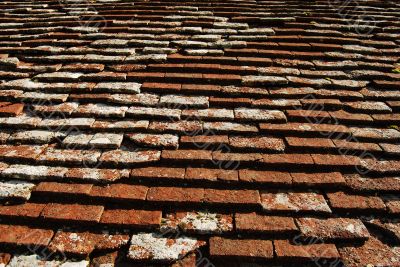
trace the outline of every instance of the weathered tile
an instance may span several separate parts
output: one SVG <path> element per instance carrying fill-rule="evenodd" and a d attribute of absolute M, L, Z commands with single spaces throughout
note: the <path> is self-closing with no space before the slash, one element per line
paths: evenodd
<path fill-rule="evenodd" d="M 258 132 L 258 128 L 257 127 L 253 125 L 236 123 L 228 122 L 207 122 L 203 124 L 204 130 L 205 131 L 207 132 L 226 133 L 236 132 L 241 133 L 248 133 L 246 132 L 254 133 Z"/>
<path fill-rule="evenodd" d="M 268 110 L 254 109 L 238 108 L 234 110 L 235 114 L 235 118 L 238 120 L 245 121 L 252 121 L 271 122 L 286 122 L 286 118 L 285 114 L 281 111 L 275 110 Z"/>
<path fill-rule="evenodd" d="M 137 83 L 129 82 L 115 82 L 113 83 L 99 83 L 93 88 L 94 92 L 100 92 L 121 93 L 131 93 L 136 94 L 140 93 L 140 90 L 141 84 Z"/>
<path fill-rule="evenodd" d="M 192 251 L 206 244 L 204 241 L 199 241 L 193 238 L 182 236 L 175 239 L 164 237 L 155 233 L 140 233 L 138 234 L 134 234 L 130 242 L 130 246 L 129 251 L 127 257 L 133 260 L 142 261 L 154 261 L 169 262 L 177 260 L 181 258 L 185 255 Z"/>
<path fill-rule="evenodd" d="M 288 80 L 286 78 L 277 76 L 244 76 L 242 79 L 242 84 L 246 86 L 258 86 L 277 85 L 284 85 L 288 84 Z"/>
<path fill-rule="evenodd" d="M 270 137 L 249 137 L 251 138 L 245 137 L 231 136 L 229 139 L 229 143 L 231 147 L 244 150 L 247 149 L 259 150 L 268 151 L 282 152 L 284 151 L 286 146 L 282 139 Z"/>
<path fill-rule="evenodd" d="M 333 186 L 340 186 L 345 184 L 345 180 L 340 172 L 315 173 L 296 173 L 292 172 L 290 174 L 293 179 L 293 183 L 296 185 L 303 185 L 309 187 L 325 187 L 330 188 Z"/>
<path fill-rule="evenodd" d="M 100 163 L 103 163 L 117 165 L 122 165 L 120 166 L 149 162 L 155 162 L 159 160 L 161 155 L 160 151 L 150 150 L 137 151 L 121 150 L 110 150 L 112 151 L 103 152 L 99 160 Z"/>
<path fill-rule="evenodd" d="M 96 133 L 93 137 L 89 142 L 89 145 L 94 147 L 95 148 L 119 148 L 121 145 L 123 138 L 123 134 L 103 133 Z"/>
<path fill-rule="evenodd" d="M 29 160 L 35 159 L 42 153 L 45 148 L 44 146 L 19 145 L 19 146 L 0 145 L 0 159 L 7 159 L 18 160 L 31 159 Z"/>
<path fill-rule="evenodd" d="M 273 259 L 274 255 L 272 242 L 268 240 L 238 239 L 228 239 L 220 237 L 211 237 L 210 240 L 210 256 L 214 258 L 233 259 L 262 260 L 264 261 Z"/>
<path fill-rule="evenodd" d="M 109 100 L 111 102 L 119 104 L 130 105 L 137 105 L 150 107 L 155 106 L 157 105 L 159 101 L 159 97 L 158 95 L 150 94 L 145 94 L 147 93 L 142 94 L 138 93 L 139 94 L 114 94 L 110 95 Z"/>
<path fill-rule="evenodd" d="M 290 234 L 297 233 L 298 230 L 293 218 L 287 217 L 271 216 L 267 216 L 258 214 L 254 212 L 252 213 L 235 213 L 235 222 L 236 230 L 240 232 L 251 233 L 276 234 Z"/>
<path fill-rule="evenodd" d="M 17 103 L 15 104 L 7 102 L 0 102 L 0 116 L 3 117 L 11 116 L 14 117 L 19 115 L 22 114 L 24 108 L 24 104 Z M 25 98 L 23 93 L 22 97 Z"/>
<path fill-rule="evenodd" d="M 42 127 L 54 129 L 67 130 L 74 127 L 79 128 L 89 128 L 95 121 L 95 119 L 91 118 L 66 118 L 56 119 L 50 118 L 48 119 L 44 119 L 40 122 L 39 126 Z"/>
<path fill-rule="evenodd" d="M 400 139 L 400 131 L 398 131 L 394 129 L 389 129 L 369 128 L 361 128 L 351 127 L 350 130 L 355 138 L 362 140 L 383 140 L 381 141 L 388 140 L 396 140 Z"/>
<path fill-rule="evenodd" d="M 40 195 L 48 194 L 52 195 L 53 194 L 60 194 L 60 196 L 64 195 L 77 196 L 87 195 L 90 191 L 93 185 L 91 184 L 74 184 L 70 183 L 48 182 L 41 182 L 35 187 L 34 192 L 36 194 L 42 194 Z"/>
<path fill-rule="evenodd" d="M 76 72 L 78 73 L 70 72 L 54 72 L 50 73 L 44 73 L 36 75 L 34 78 L 40 81 L 74 81 L 78 79 L 79 77 L 83 75 L 83 73 Z"/>
<path fill-rule="evenodd" d="M 40 130 L 34 130 L 30 131 L 23 131 L 12 134 L 8 140 L 12 142 L 21 143 L 42 144 L 49 144 L 53 142 L 61 142 L 61 141 L 65 136 L 66 135 L 61 132 L 56 132 Z"/>
<path fill-rule="evenodd" d="M 342 259 L 347 266 L 351 267 L 366 266 L 370 265 L 377 266 L 397 266 L 400 262 L 398 255 L 394 252 L 393 248 L 382 242 L 374 237 L 370 237 L 363 245 L 359 246 L 343 246 L 338 249 Z M 371 253 L 371 252 L 379 251 L 379 253 Z"/>
<path fill-rule="evenodd" d="M 297 262 L 302 260 L 307 261 L 313 261 L 317 264 L 324 262 L 337 262 L 341 258 L 337 249 L 334 244 L 300 244 L 291 244 L 290 240 L 275 240 L 274 243 L 275 252 L 278 258 L 279 259 L 292 261 Z"/>
<path fill-rule="evenodd" d="M 355 212 L 360 211 L 366 211 L 370 212 L 373 211 L 377 212 L 381 211 L 382 212 L 386 210 L 386 207 L 381 198 L 374 196 L 366 196 L 344 193 L 346 192 L 336 192 L 332 193 L 326 193 L 329 200 L 330 205 L 333 209 L 351 211 Z"/>
<path fill-rule="evenodd" d="M 169 107 L 182 109 L 193 108 L 208 108 L 209 104 L 208 99 L 208 97 L 200 96 L 191 96 L 171 95 L 165 95 L 160 97 L 160 104 Z"/>
<path fill-rule="evenodd" d="M 38 160 L 45 163 L 47 162 L 52 163 L 56 162 L 64 164 L 76 164 L 91 165 L 96 164 L 99 158 L 101 153 L 96 150 L 81 150 L 63 149 L 49 148 L 39 156 Z"/>
<path fill-rule="evenodd" d="M 49 243 L 54 234 L 52 230 L 40 229 L 40 228 L 18 225 L 6 225 L 2 224 L 0 227 L 0 242 L 4 245 L 10 245 L 14 247 L 16 246 L 35 247 L 46 247 Z"/>
<path fill-rule="evenodd" d="M 89 145 L 90 139 L 91 141 L 94 135 L 93 134 L 75 133 L 70 133 L 62 142 L 62 144 L 65 148 L 72 149 L 83 147 L 88 147 Z"/>
<path fill-rule="evenodd" d="M 37 266 L 58 267 L 66 267 L 70 266 L 79 267 L 84 267 L 88 265 L 89 261 L 85 260 L 79 261 L 67 261 L 49 260 L 48 258 L 40 256 L 40 255 L 33 254 L 31 255 L 17 255 L 12 258 L 10 262 L 7 266 L 11 267 L 26 266 Z"/>
<path fill-rule="evenodd" d="M 162 215 L 160 211 L 135 210 L 133 209 L 126 210 L 120 209 L 115 209 L 111 210 L 105 210 L 102 215 L 100 223 L 107 225 L 113 226 L 120 226 L 138 228 L 150 229 L 159 227 L 161 222 L 161 217 Z"/>
<path fill-rule="evenodd" d="M 234 114 L 232 110 L 224 109 L 209 109 L 189 110 L 186 109 L 182 111 L 182 117 L 186 119 L 193 120 L 225 120 L 223 121 L 229 120 L 233 120 L 234 118 Z"/>
<path fill-rule="evenodd" d="M 121 173 L 119 170 L 111 169 L 105 169 L 85 168 L 69 168 L 65 174 L 65 178 L 75 180 L 90 181 L 106 183 L 115 181 L 121 178 Z"/>
<path fill-rule="evenodd" d="M 127 110 L 126 115 L 130 117 L 149 118 L 158 118 L 174 120 L 179 120 L 181 115 L 181 110 L 179 109 L 159 108 L 143 107 L 131 107 Z"/>
<path fill-rule="evenodd" d="M 178 232 L 181 230 L 188 233 L 207 234 L 219 234 L 227 232 L 231 232 L 233 229 L 233 221 L 232 216 L 207 212 L 179 212 L 175 213 L 168 214 L 162 219 L 161 228 L 161 232 Z"/>
<path fill-rule="evenodd" d="M 84 105 L 80 105 L 77 110 L 73 112 L 75 114 L 79 116 L 86 116 L 107 117 L 116 117 L 121 118 L 125 117 L 125 113 L 128 109 L 128 107 L 124 106 L 114 106 L 103 104 L 86 104 Z"/>
<path fill-rule="evenodd" d="M 4 182 L 0 182 L 0 198 L 3 199 L 18 199 L 27 200 L 31 197 L 31 192 L 35 186 L 36 185 L 28 182 L 12 180 L 10 181 Z"/>
<path fill-rule="evenodd" d="M 180 120 L 182 121 L 173 122 L 175 121 L 167 122 L 157 122 L 155 121 L 150 123 L 149 128 L 149 130 L 152 130 L 156 132 L 165 132 L 178 133 L 184 135 L 191 135 L 189 136 L 195 135 L 202 132 L 202 123 L 197 121 L 190 121 Z"/>
<path fill-rule="evenodd" d="M 41 214 L 41 217 L 46 220 L 53 221 L 59 221 L 67 223 L 77 223 L 81 224 L 90 223 L 95 223 L 99 222 L 104 209 L 104 206 L 85 205 L 77 204 L 65 204 L 51 203 L 46 205 Z"/>
<path fill-rule="evenodd" d="M 61 167 L 40 166 L 24 165 L 11 165 L 1 173 L 2 175 L 9 178 L 20 179 L 34 180 L 53 179 L 62 179 L 64 175 L 67 172 L 67 168 Z"/>
<path fill-rule="evenodd" d="M 111 120 L 96 120 L 92 125 L 92 129 L 99 130 L 119 131 L 144 130 L 148 128 L 149 122 L 150 121 L 144 120 L 135 121 L 129 120 L 121 120 L 117 121 Z"/>
<path fill-rule="evenodd" d="M 290 185 L 292 182 L 292 178 L 289 173 L 285 172 L 271 171 L 261 171 L 245 169 L 241 169 L 240 171 L 239 169 L 239 177 L 240 181 L 252 183 L 258 183 L 276 185 Z"/>
<path fill-rule="evenodd" d="M 359 239 L 364 240 L 370 238 L 370 235 L 367 229 L 361 221 L 357 219 L 337 218 L 320 219 L 316 218 L 300 218 L 296 220 L 301 232 L 304 237 L 316 238 L 320 240 L 355 240 Z"/>
<path fill-rule="evenodd" d="M 138 133 L 134 134 L 127 134 L 128 139 L 140 146 L 158 148 L 156 147 L 167 148 L 172 148 L 177 149 L 179 144 L 179 137 L 175 135 L 169 134 L 147 134 Z"/>
<path fill-rule="evenodd" d="M 331 210 L 325 200 L 323 195 L 315 193 L 296 193 L 291 192 L 287 193 L 261 193 L 261 200 L 262 206 L 264 210 L 269 212 L 278 211 L 306 212 L 312 212 L 316 213 L 320 212 L 325 213 L 331 213 Z"/>

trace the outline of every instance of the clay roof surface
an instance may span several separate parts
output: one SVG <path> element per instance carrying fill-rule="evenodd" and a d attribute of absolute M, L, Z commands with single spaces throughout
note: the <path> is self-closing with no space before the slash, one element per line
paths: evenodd
<path fill-rule="evenodd" d="M 0 5 L 0 266 L 328 266 L 400 266 L 400 128 L 400 4 L 395 1 L 364 0 L 350 1 L 308 0 L 91 0 L 4 0 Z"/>

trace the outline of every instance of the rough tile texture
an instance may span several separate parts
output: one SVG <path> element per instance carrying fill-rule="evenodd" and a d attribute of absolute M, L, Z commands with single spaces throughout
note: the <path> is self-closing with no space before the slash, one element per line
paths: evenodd
<path fill-rule="evenodd" d="M 0 266 L 39 266 L 293 266 L 399 266 L 400 164 L 400 6 L 397 1 L 381 1 L 215 0 L 211 1 L 81 0 L 0 1 Z"/>

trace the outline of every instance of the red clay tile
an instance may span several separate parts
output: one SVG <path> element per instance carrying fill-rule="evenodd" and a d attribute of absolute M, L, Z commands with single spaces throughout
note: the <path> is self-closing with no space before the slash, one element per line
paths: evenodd
<path fill-rule="evenodd" d="M 305 138 L 291 137 L 287 137 L 285 138 L 288 143 L 289 147 L 296 148 L 300 148 L 307 149 L 305 148 L 324 149 L 328 149 L 336 147 L 330 139 L 322 138 Z"/>
<path fill-rule="evenodd" d="M 264 154 L 262 162 L 267 165 L 312 165 L 315 163 L 314 162 L 312 158 L 309 154 Z"/>
<path fill-rule="evenodd" d="M 199 150 L 163 150 L 161 156 L 163 160 L 172 161 L 181 161 L 198 162 L 212 161 L 212 156 L 211 151 Z"/>
<path fill-rule="evenodd" d="M 349 167 L 360 166 L 361 164 L 361 159 L 358 157 L 350 155 L 333 155 L 317 154 L 313 154 L 311 155 L 316 165 L 325 166 L 331 166 L 335 167 L 336 166 L 345 167 Z"/>
<path fill-rule="evenodd" d="M 10 13 L 1 25 L 3 36 L 0 49 L 0 162 L 1 189 L 0 218 L 11 225 L 1 229 L 0 240 L 12 254 L 21 252 L 15 246 L 36 247 L 65 255 L 65 263 L 86 258 L 80 264 L 93 266 L 97 263 L 134 266 L 158 264 L 187 266 L 216 264 L 222 266 L 251 265 L 337 265 L 340 261 L 335 246 L 339 249 L 345 265 L 399 265 L 400 248 L 389 237 L 397 238 L 398 226 L 394 219 L 400 214 L 399 198 L 400 150 L 398 146 L 400 117 L 398 32 L 394 22 L 399 7 L 390 2 L 362 1 L 370 16 L 381 18 L 380 10 L 385 9 L 385 22 L 364 28 L 373 32 L 368 40 L 345 25 L 350 20 L 325 11 L 327 3 L 301 5 L 294 1 L 285 1 L 281 4 L 226 1 L 212 3 L 182 2 L 178 5 L 143 1 L 134 6 L 113 0 L 103 0 L 95 6 L 102 18 L 94 18 L 91 10 L 78 10 L 58 16 L 53 5 L 8 1 L 2 7 Z M 148 233 L 121 234 L 116 231 L 144 228 Z M 199 248 L 208 244 L 211 252 L 210 264 Z M 381 244 L 372 236 L 380 232 L 390 241 Z M 33 259 L 34 255 L 14 257 L 13 261 Z M 54 230 L 53 226 L 63 226 L 49 245 Z M 368 221 L 368 230 L 363 226 L 364 216 L 376 218 Z M 41 223 L 47 227 L 30 231 L 32 227 Z M 75 20 L 77 16 L 88 24 L 83 26 Z M 31 200 L 22 204 L 15 196 Z M 56 263 L 37 259 L 38 264 Z M 32 231 L 25 239 L 17 239 Z M 268 11 L 272 16 L 261 16 Z"/>
<path fill-rule="evenodd" d="M 160 202 L 181 204 L 200 203 L 203 201 L 204 195 L 204 189 L 200 188 L 192 188 L 170 187 L 153 187 L 149 189 L 147 196 L 147 200 L 153 202 Z"/>
<path fill-rule="evenodd" d="M 333 193 L 326 193 L 329 200 L 330 205 L 333 209 L 351 211 L 355 212 L 358 211 L 366 211 L 370 212 L 373 211 L 377 212 L 381 211 L 381 212 L 385 211 L 386 207 L 382 200 L 378 197 L 372 196 L 364 196 L 358 195 L 348 194 L 344 192 L 337 192 Z"/>
<path fill-rule="evenodd" d="M 59 252 L 68 255 L 80 256 L 80 257 L 89 255 L 95 248 L 96 242 L 96 236 L 88 232 L 79 233 L 75 232 L 68 232 L 59 230 L 55 235 L 49 246 L 49 251 Z"/>
<path fill-rule="evenodd" d="M 158 167 L 145 167 L 141 168 L 136 168 L 132 169 L 131 174 L 130 176 L 134 178 L 141 179 L 146 179 L 150 178 L 157 179 L 183 179 L 185 176 L 185 169 L 183 168 L 178 168 Z"/>
<path fill-rule="evenodd" d="M 2 224 L 4 225 L 0 225 L 0 243 L 4 245 L 19 246 L 46 247 L 49 243 L 54 234 L 52 230 L 48 230 L 30 227 L 26 226 L 12 225 L 6 225 Z"/>
<path fill-rule="evenodd" d="M 357 174 L 352 174 L 354 175 L 348 174 L 350 175 L 345 175 L 346 185 L 355 191 L 362 192 L 395 192 L 400 190 L 400 180 L 396 177 L 363 177 Z"/>
<path fill-rule="evenodd" d="M 105 169 L 83 168 L 71 168 L 66 172 L 65 177 L 72 180 L 80 180 L 84 181 L 86 180 L 91 181 L 108 182 L 112 182 L 122 177 L 119 170 L 111 169 Z"/>
<path fill-rule="evenodd" d="M 310 187 L 323 187 L 330 188 L 333 186 L 340 186 L 345 184 L 345 181 L 343 177 L 340 172 L 330 172 L 326 173 L 292 173 L 290 174 L 293 179 L 293 184 L 296 185 L 300 185 Z"/>
<path fill-rule="evenodd" d="M 241 259 L 256 260 L 254 259 L 263 260 L 268 260 L 273 258 L 273 246 L 271 241 L 267 240 L 255 240 L 233 239 L 229 239 L 218 237 L 211 237 L 210 240 L 210 256 L 214 258 L 233 259 Z"/>
<path fill-rule="evenodd" d="M 230 205 L 259 205 L 260 199 L 258 191 L 254 190 L 227 190 L 209 189 L 205 189 L 204 202 L 211 204 Z"/>
<path fill-rule="evenodd" d="M 91 190 L 93 185 L 89 184 L 69 184 L 65 183 L 49 182 L 42 182 L 32 191 L 35 193 L 39 193 L 43 195 L 48 194 L 58 194 L 62 195 L 65 194 L 75 196 L 83 195 L 87 195 Z"/>
<path fill-rule="evenodd" d="M 42 211 L 45 206 L 45 204 L 30 203 L 26 203 L 22 204 L 5 206 L 0 206 L 0 216 L 4 217 L 8 217 L 18 219 L 34 219 L 39 217 Z"/>
<path fill-rule="evenodd" d="M 51 220 L 63 222 L 78 223 L 97 223 L 100 219 L 104 209 L 104 206 L 83 205 L 79 204 L 63 204 L 51 203 L 46 205 L 41 214 L 42 218 L 46 220 Z"/>
<path fill-rule="evenodd" d="M 0 116 L 3 117 L 13 116 L 14 117 L 19 115 L 23 112 L 24 106 L 24 104 L 16 104 L 0 102 Z"/>
<path fill-rule="evenodd" d="M 307 238 L 315 238 L 322 241 L 335 240 L 364 240 L 369 239 L 370 235 L 367 229 L 361 221 L 357 219 L 337 218 L 317 219 L 319 218 L 300 218 L 296 220 L 302 235 Z"/>
<path fill-rule="evenodd" d="M 275 240 L 274 243 L 275 252 L 278 258 L 282 260 L 297 261 L 312 261 L 318 263 L 316 264 L 327 262 L 334 262 L 341 258 L 334 244 L 307 244 L 303 245 L 299 243 L 295 245 L 291 244 L 289 240 Z"/>
<path fill-rule="evenodd" d="M 161 217 L 162 215 L 160 211 L 133 210 L 134 209 L 128 210 L 119 209 L 115 210 L 105 210 L 102 215 L 100 223 L 112 226 L 132 227 L 137 228 L 155 228 L 159 226 L 161 222 Z"/>
<path fill-rule="evenodd" d="M 258 214 L 254 212 L 252 213 L 235 213 L 235 224 L 237 232 L 256 233 L 282 235 L 286 234 L 290 234 L 297 233 L 298 229 L 294 222 L 294 219 L 289 217 L 267 216 Z"/>
<path fill-rule="evenodd" d="M 240 181 L 246 182 L 253 183 L 267 184 L 280 186 L 285 185 L 289 185 L 292 183 L 292 179 L 289 173 L 284 172 L 268 171 L 258 171 L 245 169 L 243 170 L 239 170 L 239 177 Z"/>
<path fill-rule="evenodd" d="M 389 213 L 396 214 L 400 214 L 400 201 L 398 200 L 389 200 L 386 204 L 386 205 L 388 209 Z"/>
<path fill-rule="evenodd" d="M 346 246 L 339 248 L 339 252 L 342 259 L 345 264 L 350 267 L 366 266 L 370 265 L 375 266 L 396 266 L 400 264 L 398 253 L 391 247 L 383 243 L 379 240 L 373 237 L 372 237 L 363 244 L 364 245 L 358 246 Z M 372 251 L 378 252 L 380 253 L 371 253 Z"/>
<path fill-rule="evenodd" d="M 106 199 L 116 201 L 132 201 L 145 200 L 148 189 L 148 187 L 139 185 L 119 184 L 110 184 L 103 186 L 93 186 L 90 192 L 90 196 L 95 198 Z"/>
<path fill-rule="evenodd" d="M 212 169 L 202 168 L 194 168 L 190 167 L 186 169 L 185 179 L 196 180 L 218 181 L 238 181 L 238 172 L 235 170 Z"/>
<path fill-rule="evenodd" d="M 260 150 L 264 151 L 283 152 L 285 149 L 285 145 L 282 139 L 269 137 L 254 137 L 250 138 L 242 137 L 238 137 L 234 136 L 236 137 L 230 137 L 229 139 L 229 143 L 232 148 L 244 150 Z"/>
<path fill-rule="evenodd" d="M 187 146 L 205 148 L 210 147 L 213 145 L 218 146 L 224 144 L 228 144 L 229 140 L 227 135 L 199 135 L 195 136 L 181 136 L 180 141 L 181 145 L 183 144 Z"/>
<path fill-rule="evenodd" d="M 276 211 L 283 212 L 302 212 L 325 213 L 332 213 L 322 194 L 314 193 L 315 192 L 305 193 L 292 192 L 284 193 L 275 193 L 261 192 L 261 203 L 264 210 L 268 212 L 272 212 Z"/>
<path fill-rule="evenodd" d="M 45 148 L 44 146 L 36 146 L 22 145 L 18 146 L 0 145 L 0 158 L 1 160 L 5 159 L 18 160 L 31 159 L 29 160 L 35 159 L 40 155 Z"/>

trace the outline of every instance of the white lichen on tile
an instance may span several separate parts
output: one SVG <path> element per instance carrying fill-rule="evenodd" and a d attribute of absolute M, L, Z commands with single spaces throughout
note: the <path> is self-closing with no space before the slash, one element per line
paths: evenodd
<path fill-rule="evenodd" d="M 94 91 L 101 91 L 115 93 L 133 93 L 135 94 L 140 93 L 141 84 L 140 83 L 130 82 L 111 82 L 107 83 L 99 83 L 94 87 Z"/>
<path fill-rule="evenodd" d="M 12 134 L 10 138 L 9 137 L 9 141 L 16 142 L 24 143 L 45 144 L 50 143 L 56 141 L 60 141 L 64 138 L 65 134 L 60 132 L 56 132 L 40 130 L 32 130 L 30 131 L 23 131 Z"/>
<path fill-rule="evenodd" d="M 134 234 L 132 237 L 128 254 L 128 258 L 135 260 L 150 261 L 169 262 L 177 260 L 181 258 L 190 252 L 195 250 L 206 243 L 193 238 L 182 236 L 175 239 L 172 239 L 164 237 L 155 233 L 140 233 L 138 234 Z"/>
<path fill-rule="evenodd" d="M 173 214 L 169 214 L 162 220 L 161 231 L 164 232 L 169 232 L 171 231 L 176 232 L 180 230 L 190 233 L 205 234 L 220 234 L 226 232 L 233 231 L 233 226 L 232 217 L 215 213 L 205 212 L 180 212 Z"/>
<path fill-rule="evenodd" d="M 15 165 L 11 165 L 1 173 L 5 177 L 17 179 L 41 180 L 51 177 L 52 178 L 61 179 L 67 171 L 67 168 L 61 167 L 40 166 L 26 165 Z"/>
<path fill-rule="evenodd" d="M 202 96 L 192 96 L 170 95 L 165 95 L 160 98 L 160 104 L 177 108 L 183 109 L 187 107 L 208 108 L 209 104 L 208 97 Z"/>
<path fill-rule="evenodd" d="M 31 197 L 31 192 L 35 186 L 35 184 L 27 182 L 11 180 L 12 181 L 0 182 L 0 199 L 22 199 L 27 200 Z"/>
<path fill-rule="evenodd" d="M 26 267 L 35 266 L 40 267 L 38 266 L 49 267 L 86 267 L 89 265 L 89 261 L 85 260 L 75 262 L 71 261 L 65 261 L 51 260 L 47 259 L 35 254 L 31 255 L 15 255 L 11 260 L 7 266 L 8 267 Z"/>

